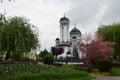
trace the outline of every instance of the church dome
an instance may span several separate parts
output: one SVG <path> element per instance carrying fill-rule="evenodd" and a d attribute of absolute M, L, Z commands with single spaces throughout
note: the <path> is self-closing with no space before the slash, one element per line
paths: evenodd
<path fill-rule="evenodd" d="M 65 17 L 60 18 L 60 23 L 63 24 L 69 24 L 69 19 L 68 18 L 64 16 Z"/>
<path fill-rule="evenodd" d="M 65 20 L 69 21 L 69 19 L 68 18 L 64 16 L 64 17 L 61 18 L 60 21 Z"/>
<path fill-rule="evenodd" d="M 81 34 L 80 30 L 75 27 L 70 31 L 70 35 L 81 35 Z"/>
<path fill-rule="evenodd" d="M 56 41 L 60 40 L 57 36 Z"/>

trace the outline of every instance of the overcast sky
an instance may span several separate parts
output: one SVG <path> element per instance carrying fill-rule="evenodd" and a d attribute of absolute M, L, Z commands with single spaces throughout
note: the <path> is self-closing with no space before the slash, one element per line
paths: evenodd
<path fill-rule="evenodd" d="M 83 35 L 86 31 L 88 33 L 90 32 L 92 34 L 97 31 L 97 28 L 102 24 L 110 24 L 120 22 L 120 0 L 14 0 L 10 2 L 7 1 L 9 0 L 4 0 L 4 2 L 2 3 L 0 3 L 0 13 L 4 13 L 5 12 L 7 16 L 24 16 L 30 19 L 30 22 L 34 25 L 39 28 L 40 35 L 41 49 L 42 51 L 45 47 L 46 48 L 50 51 L 50 47 L 55 45 L 55 38 L 58 37 L 59 37 L 59 19 L 64 16 L 64 12 L 66 14 L 66 18 L 67 16 L 70 20 L 70 31 L 74 26 L 75 23 L 76 25 L 76 27 L 79 28 Z"/>

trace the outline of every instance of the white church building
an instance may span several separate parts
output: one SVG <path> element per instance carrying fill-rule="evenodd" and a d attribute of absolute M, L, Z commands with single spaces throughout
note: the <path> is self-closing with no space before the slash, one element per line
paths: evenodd
<path fill-rule="evenodd" d="M 83 57 L 82 52 L 79 52 L 81 51 L 77 49 L 76 46 L 79 42 L 80 44 L 82 40 L 82 35 L 80 30 L 75 26 L 70 32 L 69 30 L 70 26 L 70 22 L 68 18 L 64 16 L 65 17 L 60 18 L 60 38 L 57 37 L 55 41 L 55 47 L 60 47 L 64 48 L 64 54 L 63 52 L 60 56 L 59 54 L 59 57 L 69 57 L 67 56 L 77 58 L 82 58 Z"/>

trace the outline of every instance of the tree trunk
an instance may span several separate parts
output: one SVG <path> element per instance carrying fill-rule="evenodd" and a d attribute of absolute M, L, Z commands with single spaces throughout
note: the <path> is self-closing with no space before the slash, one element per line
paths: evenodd
<path fill-rule="evenodd" d="M 6 60 L 8 60 L 10 56 L 10 51 L 7 51 L 7 53 L 5 59 Z"/>

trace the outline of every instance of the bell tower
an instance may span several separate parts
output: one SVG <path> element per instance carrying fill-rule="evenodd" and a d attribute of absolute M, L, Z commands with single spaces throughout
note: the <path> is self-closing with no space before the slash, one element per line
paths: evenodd
<path fill-rule="evenodd" d="M 61 42 L 65 42 L 65 43 L 69 41 L 70 41 L 69 36 L 69 26 L 70 22 L 68 18 L 67 17 L 66 18 L 64 14 L 64 18 L 63 16 L 60 20 L 60 38 Z"/>

